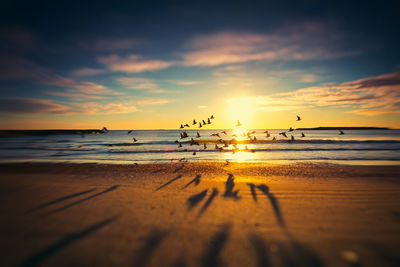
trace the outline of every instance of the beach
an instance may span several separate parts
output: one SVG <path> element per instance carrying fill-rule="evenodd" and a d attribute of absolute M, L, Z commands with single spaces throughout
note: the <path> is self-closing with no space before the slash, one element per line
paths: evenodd
<path fill-rule="evenodd" d="M 395 266 L 400 264 L 400 195 L 399 166 L 352 166 L 318 163 L 275 164 L 263 163 L 190 162 L 186 163 L 175 163 L 114 165 L 110 164 L 30 163 L 0 164 L 0 211 L 2 215 L 0 225 L 2 266 L 265 266 Z"/>

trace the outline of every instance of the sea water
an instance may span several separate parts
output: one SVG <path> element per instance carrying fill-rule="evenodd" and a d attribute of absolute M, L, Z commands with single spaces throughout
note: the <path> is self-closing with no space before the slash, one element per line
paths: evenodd
<path fill-rule="evenodd" d="M 186 130 L 190 138 L 180 139 L 180 130 L 137 130 L 129 133 L 125 130 L 111 130 L 104 134 L 70 134 L 7 136 L 0 138 L 0 162 L 64 162 L 87 163 L 114 163 L 118 164 L 149 163 L 215 161 L 250 162 L 267 162 L 271 163 L 288 162 L 327 162 L 343 164 L 376 165 L 400 165 L 400 130 L 346 130 L 344 135 L 339 135 L 339 131 L 333 130 L 313 130 L 303 131 L 306 137 L 301 137 L 301 131 L 296 131 L 291 132 L 295 139 L 293 142 L 279 134 L 283 129 L 269 130 L 271 136 L 267 137 L 263 130 L 254 130 L 257 141 L 237 145 L 238 150 L 234 151 L 233 146 L 224 147 L 223 151 L 217 150 L 214 143 L 207 144 L 205 149 L 203 144 L 190 146 L 190 142 L 182 143 L 182 147 L 178 147 L 176 141 L 205 140 L 232 140 L 232 130 L 225 130 L 227 134 L 220 133 L 224 130 Z M 210 135 L 214 133 L 219 133 L 220 137 Z M 270 142 L 274 136 L 278 141 Z M 196 139 L 197 132 L 202 136 Z M 133 137 L 137 138 L 137 142 L 133 142 Z M 223 143 L 217 145 L 222 148 Z"/>

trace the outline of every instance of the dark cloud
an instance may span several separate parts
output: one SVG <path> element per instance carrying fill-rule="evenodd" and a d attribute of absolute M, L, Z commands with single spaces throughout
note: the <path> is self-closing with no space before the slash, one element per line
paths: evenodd
<path fill-rule="evenodd" d="M 59 114 L 66 113 L 69 109 L 68 107 L 58 104 L 48 100 L 40 99 L 16 98 L 0 98 L 0 113 L 7 114 L 45 114 L 43 113 Z"/>

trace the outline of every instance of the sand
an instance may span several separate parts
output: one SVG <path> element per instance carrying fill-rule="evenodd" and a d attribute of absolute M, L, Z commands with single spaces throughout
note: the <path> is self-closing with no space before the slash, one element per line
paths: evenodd
<path fill-rule="evenodd" d="M 227 266 L 400 266 L 400 167 L 346 166 L 323 164 L 302 164 L 278 165 L 247 163 L 194 163 L 129 165 L 65 164 L 26 163 L 26 164 L 0 164 L 0 222 L 1 266 Z"/>

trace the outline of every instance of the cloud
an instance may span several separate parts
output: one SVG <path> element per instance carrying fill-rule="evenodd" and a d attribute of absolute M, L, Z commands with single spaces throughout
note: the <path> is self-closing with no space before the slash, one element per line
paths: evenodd
<path fill-rule="evenodd" d="M 185 86 L 189 86 L 201 84 L 201 82 L 199 81 L 183 80 L 170 80 L 170 82 L 172 82 L 178 85 Z"/>
<path fill-rule="evenodd" d="M 41 99 L 19 98 L 0 98 L 0 113 L 5 114 L 40 114 L 44 113 L 57 114 L 61 114 L 66 112 L 70 109 L 66 106 L 61 105 L 48 100 Z"/>
<path fill-rule="evenodd" d="M 144 89 L 154 89 L 158 88 L 158 86 L 153 80 L 144 78 L 136 78 L 122 77 L 117 79 L 118 82 L 123 85 L 127 88 L 136 90 L 139 89 L 139 90 Z"/>
<path fill-rule="evenodd" d="M 117 55 L 113 55 L 101 57 L 98 58 L 98 62 L 107 66 L 107 68 L 111 70 L 116 72 L 137 73 L 148 71 L 158 70 L 167 68 L 174 64 L 170 62 L 159 60 L 144 60 L 138 55 L 133 54 L 123 58 Z"/>
<path fill-rule="evenodd" d="M 81 101 L 89 99 L 95 99 L 99 100 L 102 99 L 106 99 L 106 97 L 97 95 L 88 95 L 76 93 L 61 92 L 53 91 L 47 91 L 46 94 L 56 96 L 67 97 L 75 101 Z"/>
<path fill-rule="evenodd" d="M 105 73 L 105 70 L 100 69 L 88 68 L 81 68 L 73 71 L 70 73 L 74 76 L 91 76 Z"/>
<path fill-rule="evenodd" d="M 188 42 L 189 51 L 182 54 L 184 66 L 214 66 L 247 62 L 254 61 L 266 61 L 281 60 L 285 61 L 302 60 L 325 59 L 337 58 L 359 54 L 360 51 L 353 49 L 345 49 L 343 43 L 343 36 L 330 27 L 326 25 L 315 23 L 304 23 L 304 24 L 282 28 L 274 32 L 266 34 L 262 33 L 242 32 L 220 32 L 212 34 L 197 36 Z"/>
<path fill-rule="evenodd" d="M 77 103 L 72 104 L 73 111 L 74 113 L 83 114 L 118 114 L 138 112 L 139 111 L 136 107 L 132 101 L 125 101 L 127 102 L 109 103 L 87 102 L 83 104 Z"/>
<path fill-rule="evenodd" d="M 363 115 L 370 116 L 385 114 L 400 114 L 400 72 L 388 74 L 337 84 L 309 87 L 296 90 L 291 92 L 279 93 L 269 95 L 250 97 L 246 101 L 251 101 L 256 108 L 260 110 L 278 111 L 283 110 L 295 110 L 307 108 L 324 107 L 338 107 L 351 109 L 347 112 Z M 234 98 L 227 101 L 236 101 Z"/>
<path fill-rule="evenodd" d="M 78 82 L 72 79 L 56 75 L 51 75 L 53 76 L 46 77 L 42 79 L 41 78 L 41 83 L 62 87 L 67 87 L 72 88 L 68 91 L 75 93 L 94 94 L 114 94 L 116 93 L 102 85 L 91 82 Z"/>
<path fill-rule="evenodd" d="M 157 105 L 169 103 L 171 101 L 164 99 L 154 99 L 148 98 L 150 99 L 145 99 L 137 101 L 137 104 L 140 105 Z"/>

